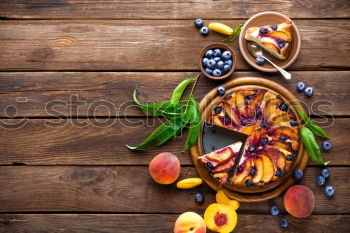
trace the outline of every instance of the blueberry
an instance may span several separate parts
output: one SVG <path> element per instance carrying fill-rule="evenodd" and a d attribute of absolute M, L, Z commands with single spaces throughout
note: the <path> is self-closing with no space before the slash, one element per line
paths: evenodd
<path fill-rule="evenodd" d="M 322 149 L 325 151 L 329 151 L 331 148 L 331 142 L 330 144 L 329 140 L 326 140 L 322 142 Z"/>
<path fill-rule="evenodd" d="M 254 147 L 256 146 L 252 145 L 250 146 L 249 147 L 249 152 L 254 152 L 256 148 Z"/>
<path fill-rule="evenodd" d="M 250 176 L 253 177 L 255 176 L 256 172 L 256 168 L 254 167 L 253 166 L 250 172 Z"/>
<path fill-rule="evenodd" d="M 288 161 L 292 161 L 295 160 L 296 156 L 297 155 L 293 154 L 286 157 L 287 162 Z"/>
<path fill-rule="evenodd" d="M 233 64 L 232 60 L 225 60 L 224 63 L 226 65 L 232 66 Z"/>
<path fill-rule="evenodd" d="M 321 170 L 321 174 L 324 178 L 328 178 L 330 175 L 329 169 L 327 168 L 325 168 Z"/>
<path fill-rule="evenodd" d="M 267 125 L 266 121 L 261 121 L 260 124 L 261 129 L 262 128 L 266 128 L 267 126 Z"/>
<path fill-rule="evenodd" d="M 316 183 L 321 186 L 323 186 L 325 183 L 325 177 L 321 176 L 317 176 L 316 179 Z"/>
<path fill-rule="evenodd" d="M 209 32 L 209 31 L 208 27 L 202 27 L 200 30 L 201 35 L 203 36 L 207 36 Z"/>
<path fill-rule="evenodd" d="M 216 68 L 213 72 L 213 76 L 218 77 L 222 75 L 222 74 L 221 70 L 217 69 Z"/>
<path fill-rule="evenodd" d="M 250 121 L 249 119 L 241 119 L 243 125 L 247 125 L 251 122 Z"/>
<path fill-rule="evenodd" d="M 262 112 L 260 108 L 256 108 L 258 109 L 255 109 L 255 117 L 258 118 L 261 116 Z"/>
<path fill-rule="evenodd" d="M 268 30 L 267 28 L 260 28 L 259 32 L 263 35 L 267 34 Z"/>
<path fill-rule="evenodd" d="M 212 69 L 214 69 L 216 64 L 216 62 L 212 59 L 210 59 L 207 63 L 207 68 Z"/>
<path fill-rule="evenodd" d="M 231 66 L 227 65 L 224 65 L 223 70 L 224 73 L 228 73 L 231 69 Z"/>
<path fill-rule="evenodd" d="M 283 135 L 282 134 L 279 138 L 280 141 L 286 141 L 287 140 L 287 136 Z"/>
<path fill-rule="evenodd" d="M 226 100 L 230 100 L 232 98 L 232 94 L 230 94 L 225 97 Z"/>
<path fill-rule="evenodd" d="M 307 97 L 311 97 L 313 94 L 313 88 L 311 87 L 306 87 L 305 91 L 304 89 L 304 93 Z"/>
<path fill-rule="evenodd" d="M 244 97 L 246 98 L 245 99 L 248 101 L 252 100 L 254 96 L 255 95 L 248 95 Z"/>
<path fill-rule="evenodd" d="M 302 92 L 305 88 L 306 87 L 304 83 L 302 82 L 298 82 L 296 86 L 296 88 L 298 92 Z"/>
<path fill-rule="evenodd" d="M 289 110 L 288 106 L 284 103 L 282 103 L 279 105 L 279 109 L 282 111 L 288 112 L 287 111 Z"/>
<path fill-rule="evenodd" d="M 268 138 L 265 137 L 261 139 L 259 145 L 263 146 L 267 144 L 268 142 Z"/>
<path fill-rule="evenodd" d="M 225 94 L 226 90 L 226 88 L 222 86 L 221 86 L 217 88 L 217 93 L 221 96 L 223 96 Z"/>
<path fill-rule="evenodd" d="M 204 195 L 200 192 L 197 192 L 195 195 L 195 201 L 198 203 L 203 203 L 204 199 Z"/>
<path fill-rule="evenodd" d="M 295 169 L 294 172 L 294 177 L 299 180 L 303 177 L 303 171 L 300 169 Z"/>
<path fill-rule="evenodd" d="M 293 127 L 298 125 L 297 121 L 295 119 L 291 119 L 290 121 L 290 125 L 293 126 Z"/>
<path fill-rule="evenodd" d="M 202 63 L 204 67 L 207 67 L 208 65 L 208 61 L 210 60 L 206 57 L 202 59 Z"/>
<path fill-rule="evenodd" d="M 205 53 L 205 57 L 210 58 L 211 58 L 215 55 L 214 54 L 213 50 L 209 50 Z"/>
<path fill-rule="evenodd" d="M 284 174 L 283 173 L 279 167 L 276 171 L 275 176 L 280 177 Z"/>
<path fill-rule="evenodd" d="M 209 162 L 208 161 L 205 165 L 205 169 L 206 168 L 208 172 L 211 172 L 213 168 L 213 165 Z"/>
<path fill-rule="evenodd" d="M 214 57 L 214 60 L 217 64 L 217 62 L 221 61 L 221 58 L 219 57 Z"/>
<path fill-rule="evenodd" d="M 232 124 L 231 118 L 230 117 L 226 115 L 224 118 L 224 123 L 227 124 Z"/>
<path fill-rule="evenodd" d="M 280 219 L 279 223 L 282 228 L 287 228 L 288 226 L 288 220 L 284 218 L 280 218 Z"/>
<path fill-rule="evenodd" d="M 222 70 L 224 67 L 224 62 L 222 61 L 218 61 L 216 65 L 216 68 Z"/>
<path fill-rule="evenodd" d="M 194 24 L 198 29 L 201 28 L 202 28 L 203 24 L 203 20 L 199 18 L 197 18 L 196 20 L 195 18 Z"/>
<path fill-rule="evenodd" d="M 272 206 L 270 210 L 271 215 L 274 216 L 278 216 L 280 212 L 278 207 L 276 206 Z"/>
<path fill-rule="evenodd" d="M 256 58 L 256 63 L 259 65 L 263 65 L 265 63 L 265 59 L 263 57 L 259 56 Z"/>
<path fill-rule="evenodd" d="M 231 59 L 232 55 L 231 55 L 230 51 L 225 51 L 221 54 L 223 55 L 221 56 L 223 60 L 227 60 Z"/>
<path fill-rule="evenodd" d="M 219 49 L 214 49 L 214 56 L 217 57 L 221 57 L 221 50 Z"/>
<path fill-rule="evenodd" d="M 222 111 L 222 106 L 216 106 L 214 109 L 215 114 L 220 114 Z"/>
<path fill-rule="evenodd" d="M 251 181 L 253 180 L 248 179 L 248 181 L 247 179 L 245 183 L 247 187 L 252 187 L 256 185 Z"/>
<path fill-rule="evenodd" d="M 274 32 L 275 31 L 278 29 L 278 25 L 272 25 L 271 28 Z"/>
<path fill-rule="evenodd" d="M 285 46 L 286 42 L 287 41 L 280 40 L 279 42 L 278 40 L 278 45 L 280 49 L 281 49 Z"/>
<path fill-rule="evenodd" d="M 334 187 L 330 185 L 329 185 L 325 187 L 324 192 L 327 197 L 332 197 L 334 195 L 335 191 Z"/>
<path fill-rule="evenodd" d="M 212 75 L 213 75 L 213 70 L 208 68 L 206 68 L 205 71 L 207 74 Z"/>

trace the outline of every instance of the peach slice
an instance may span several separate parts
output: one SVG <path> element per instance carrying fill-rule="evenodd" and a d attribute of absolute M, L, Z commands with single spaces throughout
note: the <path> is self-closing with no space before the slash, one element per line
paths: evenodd
<path fill-rule="evenodd" d="M 241 125 L 241 121 L 239 115 L 229 104 L 225 103 L 224 104 L 224 111 L 230 118 L 234 124 L 238 126 Z"/>
<path fill-rule="evenodd" d="M 252 165 L 251 164 L 251 159 L 246 159 L 246 160 L 243 164 L 238 166 L 238 167 L 242 166 L 242 171 L 240 173 L 236 172 L 236 174 L 233 180 L 235 185 L 236 184 L 242 185 L 244 181 L 244 178 L 248 176 L 250 173 Z"/>
<path fill-rule="evenodd" d="M 216 194 L 216 202 L 218 202 L 220 204 L 226 205 L 231 207 L 235 210 L 237 210 L 239 208 L 240 204 L 239 202 L 233 199 L 231 199 L 223 192 L 225 191 L 219 190 Z"/>
<path fill-rule="evenodd" d="M 284 196 L 283 202 L 285 207 L 286 211 L 292 215 L 299 218 L 305 218 L 311 215 L 312 211 L 313 211 L 315 202 L 315 198 L 313 193 L 312 190 L 307 187 L 303 185 L 294 185 L 288 189 Z"/>
<path fill-rule="evenodd" d="M 265 120 L 269 121 L 272 115 L 276 114 L 276 111 L 281 111 L 278 108 L 279 104 L 281 103 L 280 99 L 275 98 L 277 99 L 272 99 L 267 102 L 264 108 L 263 112 L 263 116 Z"/>
<path fill-rule="evenodd" d="M 264 95 L 266 91 L 264 90 L 259 90 L 259 91 L 253 98 L 250 102 L 248 110 L 248 114 L 252 117 L 256 117 L 255 115 L 255 111 L 261 103 L 263 101 Z"/>
<path fill-rule="evenodd" d="M 216 203 L 209 205 L 208 207 L 205 211 L 204 216 L 204 220 L 208 228 L 213 231 L 223 233 L 227 233 L 232 232 L 235 227 L 237 223 L 237 215 L 236 211 L 232 208 L 228 206 L 222 204 Z"/>
<path fill-rule="evenodd" d="M 289 38 L 287 34 L 281 31 L 272 31 L 268 33 L 268 36 L 273 38 L 287 41 L 290 41 L 291 38 L 290 37 Z"/>
<path fill-rule="evenodd" d="M 277 98 L 276 95 L 271 92 L 266 92 L 264 96 L 263 100 L 260 107 L 262 108 L 260 109 L 264 109 L 266 104 L 269 100 L 275 99 Z"/>
<path fill-rule="evenodd" d="M 297 139 L 299 138 L 298 129 L 299 128 L 294 128 L 287 126 L 281 126 L 276 128 L 272 128 L 268 131 L 272 132 L 271 135 L 271 137 L 278 139 L 281 135 L 285 135 L 292 138 Z"/>
<path fill-rule="evenodd" d="M 228 102 L 228 104 L 233 106 L 231 107 L 234 107 L 236 103 L 236 93 L 235 92 L 231 94 L 231 98 L 228 98 L 226 95 L 225 100 L 227 104 Z"/>
<path fill-rule="evenodd" d="M 242 116 L 247 116 L 245 101 L 245 95 L 241 92 L 237 92 L 236 95 L 236 106 L 239 112 Z"/>
<path fill-rule="evenodd" d="M 269 142 L 269 145 L 282 149 L 287 151 L 291 151 L 291 146 L 287 143 L 282 142 L 278 140 L 273 140 Z"/>
<path fill-rule="evenodd" d="M 225 127 L 223 124 L 223 123 L 220 116 L 216 115 L 212 116 L 211 122 L 216 125 L 220 126 Z"/>
<path fill-rule="evenodd" d="M 270 182 L 272 179 L 275 173 L 274 165 L 273 164 L 271 160 L 267 155 L 262 154 L 258 155 L 262 158 L 264 166 L 263 167 L 263 174 L 262 181 L 266 183 Z"/>
<path fill-rule="evenodd" d="M 263 159 L 259 157 L 254 160 L 255 171 L 255 175 L 253 177 L 253 183 L 258 183 L 262 180 L 264 172 L 264 168 Z"/>
<path fill-rule="evenodd" d="M 276 47 L 273 43 L 267 42 L 262 42 L 262 44 L 268 48 L 269 48 L 277 52 L 278 54 L 279 52 L 279 48 Z"/>
<path fill-rule="evenodd" d="M 205 155 L 199 158 L 201 159 L 205 159 L 207 162 L 207 160 L 212 161 L 218 163 L 222 163 L 226 161 L 232 157 L 233 156 L 233 152 L 231 148 L 232 147 L 227 147 L 220 149 Z"/>
<path fill-rule="evenodd" d="M 278 151 L 278 152 L 282 153 L 285 157 L 291 155 L 292 153 L 288 150 L 286 150 L 282 148 L 277 146 L 267 145 L 266 144 L 265 148 L 267 151 L 272 150 Z M 283 144 L 282 142 L 281 144 Z"/>
<path fill-rule="evenodd" d="M 196 213 L 192 212 L 185 212 L 178 217 L 175 223 L 174 229 L 174 233 L 206 233 L 206 225 L 204 220 L 201 216 Z"/>
<path fill-rule="evenodd" d="M 266 154 L 271 160 L 274 165 L 275 169 L 275 170 L 279 169 L 283 172 L 285 170 L 286 162 L 285 156 L 280 152 L 276 150 L 270 149 L 271 150 L 267 150 Z M 275 172 L 274 173 L 275 175 Z"/>
<path fill-rule="evenodd" d="M 181 167 L 180 166 L 180 162 L 176 155 L 166 152 L 164 152 L 159 154 L 153 158 L 149 165 L 149 172 L 154 181 L 161 184 L 170 184 L 176 181 L 180 174 Z"/>
<path fill-rule="evenodd" d="M 196 187 L 202 184 L 202 179 L 200 178 L 187 178 L 182 180 L 178 182 L 177 183 L 177 188 L 184 189 L 188 189 Z"/>

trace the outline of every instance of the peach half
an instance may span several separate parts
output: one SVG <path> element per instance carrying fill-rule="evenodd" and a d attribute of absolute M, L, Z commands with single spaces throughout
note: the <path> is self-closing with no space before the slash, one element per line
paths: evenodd
<path fill-rule="evenodd" d="M 312 212 L 314 208 L 315 200 L 312 190 L 307 187 L 303 185 L 294 185 L 288 189 L 284 196 L 284 200 L 283 200 L 286 211 L 292 215 L 299 218 L 305 218 L 311 215 Z"/>
<path fill-rule="evenodd" d="M 235 227 L 237 223 L 237 213 L 232 207 L 217 203 L 216 203 L 209 205 L 204 214 L 204 220 L 206 224 L 206 225 L 210 230 L 221 233 L 228 233 L 232 232 Z"/>
<path fill-rule="evenodd" d="M 180 162 L 176 155 L 166 152 L 164 152 L 159 154 L 153 158 L 149 165 L 149 172 L 154 181 L 161 184 L 170 184 L 176 181 L 180 174 L 181 166 L 180 167 Z"/>
<path fill-rule="evenodd" d="M 216 202 L 218 202 L 220 204 L 226 205 L 231 207 L 235 210 L 237 210 L 239 208 L 240 204 L 239 202 L 233 199 L 231 199 L 223 192 L 225 191 L 219 190 L 216 195 Z"/>
<path fill-rule="evenodd" d="M 185 212 L 178 217 L 175 223 L 174 229 L 174 233 L 206 233 L 206 226 L 204 221 L 202 217 L 196 213 L 192 212 Z"/>

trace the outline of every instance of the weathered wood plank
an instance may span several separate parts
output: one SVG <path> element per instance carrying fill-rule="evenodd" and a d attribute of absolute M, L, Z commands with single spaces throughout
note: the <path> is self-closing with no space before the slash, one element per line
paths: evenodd
<path fill-rule="evenodd" d="M 5 166 L 0 169 L 0 212 L 57 211 L 90 211 L 146 213 L 180 213 L 191 210 L 202 213 L 209 204 L 214 202 L 215 194 L 205 185 L 189 190 L 178 190 L 175 184 L 166 186 L 157 184 L 153 181 L 148 173 L 148 166 L 41 166 L 25 166 L 21 167 Z M 323 194 L 323 189 L 315 184 L 315 177 L 321 172 L 319 167 L 309 167 L 305 172 L 304 177 L 301 183 L 311 188 L 315 194 L 316 202 L 314 214 L 349 214 L 350 206 L 350 198 L 348 194 L 350 178 L 346 175 L 350 172 L 350 167 L 340 167 L 330 168 L 331 175 L 328 182 L 336 188 L 336 195 L 330 199 Z M 267 214 L 272 204 L 278 204 L 283 210 L 282 197 L 259 203 L 242 203 L 238 213 Z M 194 168 L 189 167 L 182 167 L 180 178 L 197 176 Z M 194 194 L 197 190 L 205 193 L 205 204 L 197 205 L 194 201 Z"/>
<path fill-rule="evenodd" d="M 224 37 L 214 33 L 204 39 L 194 26 L 192 20 L 164 20 L 160 21 L 146 20 L 76 20 L 69 21 L 63 20 L 42 20 L 36 21 L 28 20 L 7 20 L 0 22 L 0 70 L 130 70 L 198 70 L 197 57 L 202 48 L 210 43 L 222 41 Z M 350 44 L 349 40 L 350 26 L 347 20 L 295 20 L 302 34 L 302 47 L 299 59 L 289 68 L 293 70 L 307 70 L 326 69 L 349 68 L 349 52 Z M 238 52 L 237 69 L 251 69 Z M 222 21 L 232 26 L 238 25 L 243 20 Z M 231 45 L 238 51 L 238 41 Z"/>
<path fill-rule="evenodd" d="M 167 1 L 158 0 L 156 1 L 144 1 L 134 0 L 130 1 L 110 0 L 103 1 L 83 0 L 51 0 L 47 1 L 31 0 L 22 0 L 18 1 L 0 1 L 0 16 L 8 18 L 34 19 L 43 18 L 86 18 L 131 19 L 193 19 L 197 17 L 220 19 L 229 19 L 246 18 L 258 12 L 269 10 L 282 12 L 294 18 L 341 18 L 350 17 L 349 10 L 349 2 L 345 0 L 315 1 L 316 0 L 297 1 L 299 0 L 285 1 L 269 0 L 265 1 L 253 0 L 234 1 L 224 0 L 220 1 L 198 0 L 189 2 L 185 0 Z"/>
<path fill-rule="evenodd" d="M 178 214 L 0 214 L 0 232 L 4 233 L 23 232 L 76 232 L 80 233 L 87 232 L 91 233 L 110 232 L 123 232 L 134 233 L 146 232 L 151 233 L 168 232 L 172 232 Z M 348 227 L 350 223 L 350 215 L 312 215 L 306 219 L 299 219 L 288 217 L 289 221 L 289 225 L 287 229 L 280 229 L 278 222 L 279 218 L 266 215 L 256 215 L 238 214 L 238 222 L 234 232 L 335 232 L 342 233 L 348 232 Z"/>
<path fill-rule="evenodd" d="M 140 92 L 140 99 L 144 101 L 166 101 L 177 84 L 186 77 L 195 76 L 197 72 L 0 72 L 0 109 L 4 109 L 0 113 L 1 117 L 15 116 L 16 111 L 13 106 L 17 107 L 17 117 L 80 116 L 145 116 L 137 107 L 133 106 L 132 95 L 135 88 Z M 233 77 L 265 77 L 281 84 L 297 96 L 303 102 L 313 108 L 309 111 L 313 114 L 328 115 L 348 115 L 350 111 L 350 106 L 347 102 L 350 98 L 350 71 L 334 71 L 330 72 L 320 71 L 294 71 L 292 82 L 285 80 L 278 74 L 272 74 L 253 72 L 235 72 Z M 199 81 L 195 92 L 198 100 L 216 86 L 220 84 L 204 78 Z M 313 98 L 307 98 L 302 94 L 296 92 L 295 86 L 298 81 L 304 81 L 306 85 L 314 87 L 314 94 Z M 47 103 L 50 111 L 45 111 Z M 158 84 L 154 92 L 154 83 Z M 99 107 L 98 103 L 107 105 Z"/>
<path fill-rule="evenodd" d="M 122 120 L 118 119 L 110 126 L 105 128 L 93 126 L 87 119 L 81 119 L 80 122 L 90 123 L 85 127 L 79 127 L 77 120 L 67 121 L 67 125 L 53 128 L 45 125 L 45 119 L 30 119 L 24 127 L 13 130 L 7 130 L 0 128 L 0 164 L 7 165 L 22 163 L 29 165 L 148 165 L 151 159 L 157 154 L 166 151 L 172 152 L 177 155 L 183 165 L 191 165 L 192 163 L 188 153 L 180 153 L 184 146 L 184 137 L 178 138 L 175 142 L 171 141 L 160 147 L 153 149 L 140 152 L 133 152 L 127 149 L 125 145 L 136 145 L 146 138 L 154 128 L 153 121 L 146 121 L 142 119 L 132 119 Z M 350 165 L 350 149 L 347 137 L 343 136 L 348 134 L 350 130 L 350 119 L 337 119 L 332 127 L 325 129 L 331 138 L 332 146 L 332 151 L 328 153 L 322 153 L 326 160 L 331 160 L 333 165 Z M 130 121 L 137 121 L 150 124 L 150 127 L 144 126 L 136 127 L 136 124 L 131 124 Z"/>

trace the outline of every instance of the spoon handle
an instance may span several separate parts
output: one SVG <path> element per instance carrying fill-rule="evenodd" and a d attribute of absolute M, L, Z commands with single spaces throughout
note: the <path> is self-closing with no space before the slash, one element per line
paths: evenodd
<path fill-rule="evenodd" d="M 280 72 L 285 78 L 285 79 L 290 80 L 292 77 L 290 73 L 280 67 L 275 64 L 270 60 L 264 56 L 262 57 L 266 60 Z"/>

